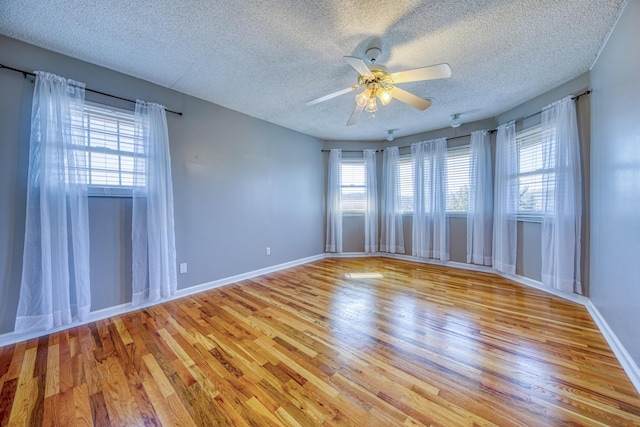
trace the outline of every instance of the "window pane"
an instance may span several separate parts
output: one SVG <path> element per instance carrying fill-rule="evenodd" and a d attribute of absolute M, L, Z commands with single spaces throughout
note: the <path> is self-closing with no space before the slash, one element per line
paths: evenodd
<path fill-rule="evenodd" d="M 120 137 L 120 150 L 124 152 L 135 152 L 135 148 L 134 139 L 133 137 L 123 136 L 121 132 Z M 122 131 L 122 126 L 121 129 Z"/>
<path fill-rule="evenodd" d="M 341 202 L 343 211 L 364 211 L 365 207 L 365 198 L 366 192 L 364 187 L 359 188 L 357 187 L 343 187 L 341 190 Z"/>
<path fill-rule="evenodd" d="M 135 138 L 135 123 L 134 112 L 119 110 L 90 103 L 85 103 L 85 135 L 86 143 L 89 147 L 89 157 L 86 165 L 89 171 L 89 183 L 92 188 L 107 187 L 132 187 L 134 183 L 134 152 L 141 153 Z M 144 172 L 145 164 L 143 158 L 139 166 L 137 185 L 144 185 Z"/>
<path fill-rule="evenodd" d="M 518 153 L 518 174 L 519 200 L 518 211 L 522 214 L 538 214 L 542 213 L 543 207 L 543 190 L 548 185 L 543 181 L 545 174 L 552 180 L 547 190 L 553 192 L 553 168 L 554 163 L 553 150 L 546 154 L 543 149 L 542 131 L 540 125 L 517 133 L 516 138 Z M 545 163 L 552 166 L 552 168 L 545 170 Z M 545 162 L 545 155 L 549 156 L 548 160 Z M 547 206 L 548 209 L 552 209 L 552 206 Z"/>
<path fill-rule="evenodd" d="M 90 184 L 92 185 L 103 186 L 109 185 L 109 178 L 108 176 L 109 172 L 104 170 L 97 170 L 95 169 L 90 171 Z"/>
<path fill-rule="evenodd" d="M 413 211 L 413 162 L 410 156 L 400 158 L 399 169 L 399 177 L 398 181 L 400 201 L 400 207 L 399 211 L 403 213 Z"/>
<path fill-rule="evenodd" d="M 529 140 L 520 144 L 519 151 L 519 173 L 525 173 L 537 171 L 542 169 L 542 149 L 541 142 L 538 138 L 537 142 Z"/>
<path fill-rule="evenodd" d="M 468 209 L 469 189 L 470 147 L 451 149 L 447 153 L 447 193 L 446 208 L 447 212 L 453 212 L 466 213 Z"/>
<path fill-rule="evenodd" d="M 365 169 L 364 160 L 343 160 L 341 164 L 341 207 L 344 212 L 355 211 L 364 212 L 365 206 L 366 189 L 365 184 Z"/>
<path fill-rule="evenodd" d="M 344 162 L 341 164 L 341 168 L 342 186 L 349 186 L 354 185 L 365 186 L 365 171 L 364 162 L 354 163 L 356 162 Z"/>
<path fill-rule="evenodd" d="M 542 191 L 542 179 L 541 174 L 534 174 L 536 175 L 521 176 L 519 180 L 519 211 L 531 213 L 541 212 L 542 208 L 542 201 L 541 197 Z"/>
<path fill-rule="evenodd" d="M 122 172 L 133 172 L 134 170 L 134 157 L 130 156 L 126 156 L 122 155 L 121 157 L 120 155 L 120 167 Z"/>

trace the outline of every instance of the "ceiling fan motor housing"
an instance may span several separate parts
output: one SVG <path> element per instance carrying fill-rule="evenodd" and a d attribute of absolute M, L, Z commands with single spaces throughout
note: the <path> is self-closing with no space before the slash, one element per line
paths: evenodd
<path fill-rule="evenodd" d="M 358 79 L 358 86 L 360 87 L 376 89 L 379 88 L 384 88 L 388 90 L 392 89 L 393 81 L 391 77 L 387 72 L 386 67 L 376 65 L 375 67 L 371 67 L 372 76 L 365 76 L 361 75 Z"/>

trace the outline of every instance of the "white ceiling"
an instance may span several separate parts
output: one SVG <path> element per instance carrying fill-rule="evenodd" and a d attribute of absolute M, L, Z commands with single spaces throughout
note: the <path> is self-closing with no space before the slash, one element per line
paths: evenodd
<path fill-rule="evenodd" d="M 473 1 L 351 0 L 221 0 L 161 0 L 147 1 L 125 0 L 96 1 L 78 0 L 1 0 L 0 5 L 0 33 L 54 51 L 125 73 L 309 135 L 328 140 L 383 140 L 388 128 L 397 128 L 400 137 L 448 126 L 451 114 L 460 113 L 463 122 L 493 117 L 589 70 L 621 11 L 625 0 L 477 0 Z M 450 79 L 409 83 L 400 86 L 416 95 L 433 99 L 433 107 L 421 112 L 395 100 L 378 112 L 374 120 L 364 112 L 356 126 L 345 126 L 354 105 L 353 92 L 314 106 L 304 106 L 306 101 L 356 84 L 357 74 L 342 58 L 345 54 L 364 58 L 364 52 L 374 36 L 380 38 L 383 51 L 379 60 L 392 72 L 447 62 L 453 71 Z"/>

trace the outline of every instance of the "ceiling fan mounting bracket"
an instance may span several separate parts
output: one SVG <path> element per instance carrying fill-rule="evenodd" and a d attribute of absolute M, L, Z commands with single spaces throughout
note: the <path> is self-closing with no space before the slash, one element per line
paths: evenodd
<path fill-rule="evenodd" d="M 381 49 L 377 47 L 371 47 L 366 50 L 365 55 L 366 59 L 371 63 L 375 63 L 378 59 L 381 53 Z"/>

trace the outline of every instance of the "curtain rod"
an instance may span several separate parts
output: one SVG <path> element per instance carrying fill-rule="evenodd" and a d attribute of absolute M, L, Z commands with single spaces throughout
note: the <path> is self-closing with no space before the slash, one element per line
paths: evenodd
<path fill-rule="evenodd" d="M 85 91 L 87 91 L 98 94 L 121 100 L 136 104 L 136 101 L 134 100 L 114 95 L 96 90 L 85 87 Z M 26 79 L 28 75 L 36 77 L 35 73 L 15 68 L 0 64 L 0 69 L 5 69 L 9 70 L 23 74 L 24 78 Z M 178 112 L 171 110 L 165 108 L 165 111 L 174 114 L 181 116 L 184 114 L 182 112 Z"/>
<path fill-rule="evenodd" d="M 572 97 L 571 100 L 577 100 L 581 97 L 590 94 L 592 90 L 588 89 L 583 92 L 579 94 Z M 518 118 L 512 121 L 522 121 L 527 119 L 541 114 L 542 112 L 540 111 L 527 116 Z M 462 135 L 451 137 L 445 138 L 447 141 L 471 136 L 471 134 L 465 134 L 467 135 Z M 354 152 L 354 153 L 358 152 L 362 152 L 362 150 L 342 150 L 342 152 L 348 152 L 346 153 Z M 496 129 L 490 129 L 486 132 L 492 133 L 497 131 L 497 127 Z M 410 146 L 402 146 L 397 148 L 399 149 L 410 148 Z M 322 152 L 329 152 L 330 150 L 323 149 Z M 384 150 L 376 150 L 376 152 L 381 152 Z"/>
<path fill-rule="evenodd" d="M 542 114 L 542 110 L 538 112 L 534 113 L 526 116 L 515 119 L 512 121 L 522 121 L 535 116 Z M 587 95 L 588 95 L 592 92 L 589 88 L 583 92 L 579 94 L 572 97 L 571 99 L 576 101 L 581 97 Z M 496 129 L 492 129 L 488 132 L 494 132 L 498 129 L 497 128 Z"/>

